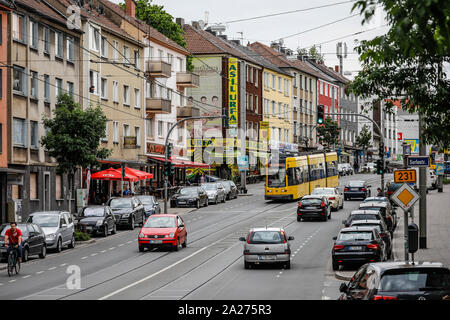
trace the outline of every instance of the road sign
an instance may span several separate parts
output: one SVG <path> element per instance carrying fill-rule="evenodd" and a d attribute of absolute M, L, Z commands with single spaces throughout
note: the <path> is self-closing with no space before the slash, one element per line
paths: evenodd
<path fill-rule="evenodd" d="M 429 167 L 430 163 L 430 160 L 428 156 L 409 156 L 407 160 L 407 162 L 408 166 L 413 167 Z"/>
<path fill-rule="evenodd" d="M 249 166 L 248 155 L 244 155 L 246 156 L 238 156 L 237 159 L 238 167 L 239 171 L 247 171 L 249 170 Z"/>
<path fill-rule="evenodd" d="M 405 211 L 409 210 L 416 202 L 420 197 L 418 193 L 414 191 L 414 189 L 406 183 L 405 183 L 392 195 L 391 199 L 397 204 Z"/>
<path fill-rule="evenodd" d="M 394 182 L 397 183 L 416 183 L 417 180 L 416 175 L 416 170 L 412 169 L 408 169 L 410 170 L 395 170 L 394 173 Z"/>
<path fill-rule="evenodd" d="M 436 173 L 438 176 L 442 175 L 442 177 L 445 173 L 445 165 L 441 163 L 437 163 L 436 166 Z"/>

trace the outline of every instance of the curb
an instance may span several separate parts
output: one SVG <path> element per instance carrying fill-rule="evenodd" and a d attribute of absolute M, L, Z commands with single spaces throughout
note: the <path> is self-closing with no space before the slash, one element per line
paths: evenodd
<path fill-rule="evenodd" d="M 94 243 L 97 241 L 94 239 L 90 239 L 92 240 L 82 241 L 75 241 L 75 246 L 79 245 L 88 244 Z"/>
<path fill-rule="evenodd" d="M 255 194 L 248 193 L 246 194 L 238 194 L 238 196 L 252 196 Z"/>
<path fill-rule="evenodd" d="M 339 279 L 340 280 L 346 281 L 350 281 L 352 277 L 348 277 L 340 274 L 337 272 L 335 272 L 335 278 Z"/>

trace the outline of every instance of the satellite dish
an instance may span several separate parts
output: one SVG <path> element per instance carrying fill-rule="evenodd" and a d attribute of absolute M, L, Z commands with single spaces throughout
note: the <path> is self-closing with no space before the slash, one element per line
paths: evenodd
<path fill-rule="evenodd" d="M 198 23 L 200 28 L 203 29 L 204 29 L 205 25 L 205 22 L 203 20 L 199 20 Z"/>

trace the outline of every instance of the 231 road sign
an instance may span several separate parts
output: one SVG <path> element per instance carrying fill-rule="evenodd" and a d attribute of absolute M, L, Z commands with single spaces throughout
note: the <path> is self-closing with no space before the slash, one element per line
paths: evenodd
<path fill-rule="evenodd" d="M 416 181 L 416 170 L 412 169 L 413 170 L 395 170 L 394 173 L 394 182 L 397 183 L 415 183 Z"/>

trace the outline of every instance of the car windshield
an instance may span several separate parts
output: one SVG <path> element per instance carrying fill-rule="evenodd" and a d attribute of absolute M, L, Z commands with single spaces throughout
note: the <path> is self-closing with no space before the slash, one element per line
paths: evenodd
<path fill-rule="evenodd" d="M 281 187 L 285 187 L 286 185 L 286 172 L 284 167 L 269 167 L 268 178 L 268 183 L 267 187 L 272 188 Z"/>
<path fill-rule="evenodd" d="M 350 216 L 350 220 L 354 221 L 355 220 L 380 220 L 380 218 L 378 214 L 354 214 Z"/>
<path fill-rule="evenodd" d="M 202 184 L 201 187 L 202 187 L 206 190 L 209 191 L 213 191 L 217 189 L 217 185 L 215 184 Z"/>
<path fill-rule="evenodd" d="M 350 225 L 353 227 L 357 226 L 362 227 L 372 227 L 376 228 L 379 233 L 382 233 L 381 228 L 379 224 L 373 224 L 359 223 L 361 224 L 356 223 L 358 224 L 354 224 Z"/>
<path fill-rule="evenodd" d="M 360 181 L 350 181 L 349 183 L 349 187 L 362 187 L 364 186 L 364 182 Z"/>
<path fill-rule="evenodd" d="M 59 219 L 59 215 L 33 215 L 28 218 L 27 222 L 31 223 L 35 223 L 41 227 L 58 227 L 59 225 L 60 220 Z"/>
<path fill-rule="evenodd" d="M 197 193 L 197 188 L 182 188 L 184 189 L 180 189 L 177 193 L 180 195 L 196 195 Z"/>
<path fill-rule="evenodd" d="M 84 209 L 83 214 L 84 217 L 100 217 L 104 216 L 104 208 L 102 207 L 88 207 Z"/>
<path fill-rule="evenodd" d="M 315 189 L 312 194 L 321 194 L 330 195 L 334 194 L 333 190 L 329 189 Z"/>
<path fill-rule="evenodd" d="M 384 203 L 388 201 L 386 197 L 370 197 L 366 198 L 363 202 L 365 203 L 370 202 Z"/>
<path fill-rule="evenodd" d="M 146 222 L 144 225 L 145 228 L 175 228 L 176 226 L 176 221 L 174 217 L 154 217 L 150 216 L 150 217 Z"/>
<path fill-rule="evenodd" d="M 450 290 L 450 270 L 442 268 L 423 268 L 421 269 L 415 268 L 413 269 L 399 269 L 386 271 L 382 276 L 380 285 L 381 291 L 388 292 L 401 292 L 420 291 L 443 290 Z"/>
<path fill-rule="evenodd" d="M 249 243 L 252 244 L 277 244 L 284 243 L 284 235 L 279 231 L 254 231 L 250 236 Z"/>
<path fill-rule="evenodd" d="M 28 235 L 27 226 L 22 224 L 18 224 L 20 225 L 17 225 L 17 229 L 21 230 L 22 234 L 25 236 L 27 236 Z M 11 228 L 9 224 L 1 226 L 0 227 L 0 234 L 1 236 L 5 236 L 6 231 L 10 229 Z"/>
<path fill-rule="evenodd" d="M 373 238 L 373 233 L 370 231 L 350 231 L 346 232 L 341 232 L 339 236 L 338 240 L 343 241 L 365 241 L 372 240 Z"/>
<path fill-rule="evenodd" d="M 152 205 L 154 204 L 153 197 L 138 197 L 138 199 L 143 203 L 141 204 L 148 205 Z"/>
<path fill-rule="evenodd" d="M 123 208 L 132 208 L 132 203 L 131 199 L 117 198 L 111 200 L 109 205 L 112 209 Z"/>
<path fill-rule="evenodd" d="M 313 205 L 321 205 L 322 201 L 321 199 L 302 199 L 301 202 L 302 206 Z"/>

